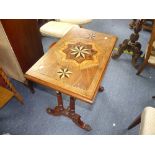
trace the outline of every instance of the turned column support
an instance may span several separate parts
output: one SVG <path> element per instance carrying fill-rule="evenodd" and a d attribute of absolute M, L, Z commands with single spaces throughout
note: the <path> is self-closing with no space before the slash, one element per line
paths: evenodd
<path fill-rule="evenodd" d="M 71 114 L 74 114 L 75 112 L 75 98 L 74 97 L 70 97 L 70 101 L 69 110 Z"/>
<path fill-rule="evenodd" d="M 91 127 L 87 124 L 86 124 L 81 120 L 81 116 L 79 114 L 75 113 L 75 101 L 76 99 L 74 97 L 70 96 L 70 102 L 68 108 L 64 108 L 62 97 L 61 92 L 56 92 L 57 94 L 57 99 L 58 103 L 56 107 L 54 109 L 48 108 L 47 109 L 47 113 L 51 115 L 58 116 L 63 115 L 69 118 L 77 125 L 81 128 L 87 130 L 85 131 L 90 131 L 91 129 Z"/>
<path fill-rule="evenodd" d="M 61 92 L 57 91 L 56 94 L 57 94 L 58 106 L 60 109 L 60 110 L 64 110 L 63 102 L 62 97 L 62 96 Z"/>

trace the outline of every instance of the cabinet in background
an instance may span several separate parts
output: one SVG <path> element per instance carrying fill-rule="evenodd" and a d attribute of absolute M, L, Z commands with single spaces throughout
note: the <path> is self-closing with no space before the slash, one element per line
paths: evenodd
<path fill-rule="evenodd" d="M 0 64 L 9 76 L 21 82 L 25 82 L 24 74 L 43 54 L 43 49 L 41 40 L 41 36 L 39 31 L 38 24 L 37 20 L 33 19 L 2 19 L 0 23 Z"/>

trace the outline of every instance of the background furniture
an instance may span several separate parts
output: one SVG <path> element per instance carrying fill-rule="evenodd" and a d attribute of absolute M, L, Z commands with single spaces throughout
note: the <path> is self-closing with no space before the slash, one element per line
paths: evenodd
<path fill-rule="evenodd" d="M 140 134 L 145 135 L 155 135 L 155 108 L 151 107 L 146 107 L 142 113 L 142 114 L 139 115 L 128 128 L 129 131 L 131 129 L 140 123 L 141 121 L 140 128 Z"/>
<path fill-rule="evenodd" d="M 78 25 L 74 24 L 61 22 L 55 21 L 52 21 L 48 22 L 41 27 L 40 30 L 41 34 L 46 36 L 50 36 L 58 38 L 62 38 L 66 33 L 74 27 L 79 27 Z"/>
<path fill-rule="evenodd" d="M 146 49 L 144 60 L 143 62 L 140 66 L 138 70 L 137 75 L 138 75 L 144 70 L 145 66 L 149 64 L 150 65 L 155 66 L 155 23 L 154 21 L 152 28 L 151 36 L 149 41 L 148 44 L 147 48 Z"/>
<path fill-rule="evenodd" d="M 152 28 L 154 20 L 152 19 L 145 19 L 142 25 L 142 28 L 145 30 L 152 31 Z M 134 29 L 134 28 L 136 25 L 137 19 L 133 19 L 131 23 L 129 23 L 129 27 L 132 29 Z"/>
<path fill-rule="evenodd" d="M 40 58 L 43 54 L 43 49 L 41 41 L 41 37 L 39 31 L 37 20 L 21 19 L 12 19 L 14 20 L 8 19 L 4 19 L 0 21 L 0 64 L 8 75 L 13 78 L 21 82 L 25 82 L 24 73 Z"/>
<path fill-rule="evenodd" d="M 20 103 L 23 104 L 23 98 L 14 87 L 12 83 L 10 81 L 1 67 L 0 68 L 0 76 L 1 80 L 0 85 L 0 108 L 2 108 L 14 95 Z"/>
<path fill-rule="evenodd" d="M 135 24 L 136 26 L 134 28 L 134 33 L 131 34 L 129 38 L 130 39 L 125 39 L 119 46 L 118 51 L 114 52 L 113 51 L 112 58 L 114 59 L 118 58 L 122 55 L 125 50 L 130 51 L 132 51 L 133 52 L 132 57 L 132 62 L 133 66 L 137 67 L 136 66 L 136 63 L 138 59 L 141 55 L 141 45 L 139 41 L 138 43 L 139 35 L 140 30 L 141 32 L 142 26 L 142 25 L 144 21 L 142 18 L 141 20 L 137 20 L 136 24 Z"/>

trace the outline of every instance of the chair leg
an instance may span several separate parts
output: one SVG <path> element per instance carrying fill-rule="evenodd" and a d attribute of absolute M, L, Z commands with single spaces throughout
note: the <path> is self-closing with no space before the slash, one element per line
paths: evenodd
<path fill-rule="evenodd" d="M 140 74 L 144 69 L 146 65 L 146 63 L 143 63 L 139 68 L 136 74 L 136 75 L 140 75 Z"/>
<path fill-rule="evenodd" d="M 6 74 L 2 69 L 1 67 L 0 70 L 0 75 L 3 79 L 5 83 L 9 90 L 13 92 L 14 94 L 14 95 L 21 104 L 25 104 L 24 103 L 22 95 L 18 92 L 10 81 Z"/>
<path fill-rule="evenodd" d="M 32 94 L 33 93 L 34 95 L 35 91 L 33 86 L 33 82 L 28 80 L 27 79 L 24 83 L 25 86 L 28 87 Z"/>
<path fill-rule="evenodd" d="M 141 121 L 141 114 L 139 115 L 138 116 L 128 127 L 128 131 L 129 130 L 133 128 L 138 125 Z"/>

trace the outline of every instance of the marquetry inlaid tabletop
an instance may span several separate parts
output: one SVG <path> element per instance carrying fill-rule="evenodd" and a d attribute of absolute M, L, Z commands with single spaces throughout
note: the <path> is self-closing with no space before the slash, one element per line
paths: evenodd
<path fill-rule="evenodd" d="M 90 103 L 93 102 L 97 93 L 102 79 L 109 61 L 111 56 L 112 51 L 116 41 L 116 36 L 111 35 L 97 32 L 81 28 L 74 28 L 70 31 L 53 46 L 48 50 L 46 54 L 29 69 L 26 73 L 26 78 L 33 81 L 54 89 L 66 94 Z"/>

